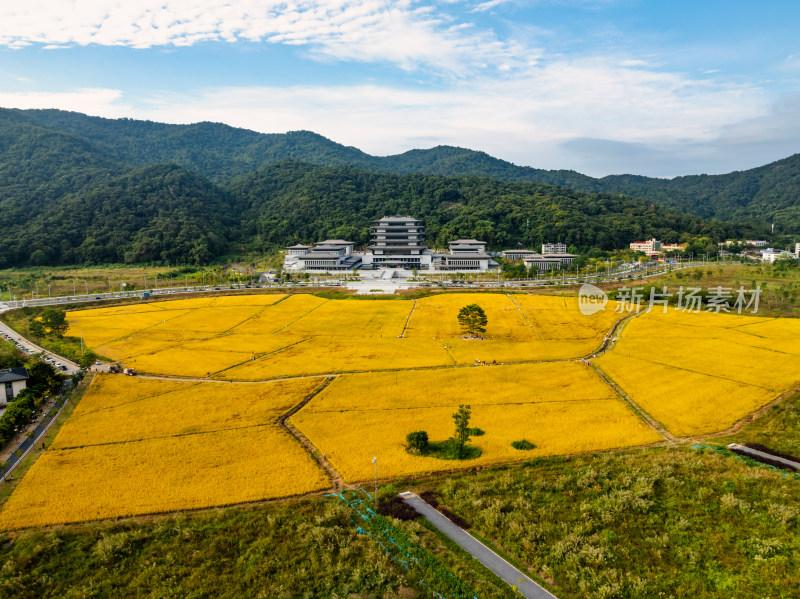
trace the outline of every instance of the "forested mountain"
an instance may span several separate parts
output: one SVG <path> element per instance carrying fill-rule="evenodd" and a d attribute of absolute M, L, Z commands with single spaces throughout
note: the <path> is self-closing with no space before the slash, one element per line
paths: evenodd
<path fill-rule="evenodd" d="M 715 239 L 736 235 L 762 235 L 769 217 L 800 223 L 797 193 L 800 157 L 796 156 L 758 169 L 712 177 L 684 177 L 670 181 L 629 175 L 596 179 L 570 171 L 545 171 L 515 165 L 472 150 L 449 147 L 410 151 L 396 156 L 374 157 L 307 131 L 267 135 L 219 124 L 172 125 L 127 119 L 112 120 L 55 110 L 0 110 L 0 210 L 4 225 L 0 243 L 0 265 L 97 263 L 104 262 L 204 262 L 228 250 L 232 242 L 251 246 L 316 240 L 327 236 L 350 237 L 360 244 L 366 241 L 369 221 L 385 214 L 409 213 L 425 220 L 432 241 L 441 246 L 454 236 L 482 237 L 496 249 L 557 238 L 580 247 L 621 248 L 634 238 L 656 236 L 670 242 L 685 234 L 706 234 Z M 734 226 L 707 219 L 720 214 L 743 221 L 756 215 L 760 224 Z M 703 219 L 684 215 L 656 203 L 701 215 Z M 621 197 L 619 191 L 647 199 Z"/>
<path fill-rule="evenodd" d="M 0 266 L 30 264 L 94 264 L 112 262 L 204 263 L 225 251 L 231 238 L 239 238 L 239 219 L 235 216 L 230 196 L 203 177 L 173 165 L 155 165 L 133 170 L 120 176 L 106 178 L 55 199 L 42 201 L 35 212 L 5 222 L 0 240 Z"/>
<path fill-rule="evenodd" d="M 57 110 L 0 110 L 0 126 L 31 125 L 68 135 L 72 139 L 81 140 L 102 152 L 105 157 L 132 166 L 169 162 L 197 172 L 219 184 L 225 184 L 235 177 L 253 172 L 268 164 L 289 158 L 323 166 L 347 165 L 376 172 L 403 174 L 415 173 L 448 176 L 484 176 L 506 181 L 530 181 L 571 188 L 579 191 L 621 193 L 640 197 L 700 216 L 742 221 L 757 219 L 764 223 L 777 218 L 788 229 L 800 226 L 800 154 L 754 169 L 722 175 L 703 175 L 679 177 L 671 180 L 630 175 L 613 175 L 597 179 L 569 170 L 545 170 L 519 166 L 470 149 L 442 146 L 426 150 L 412 150 L 399 155 L 383 157 L 371 156 L 355 148 L 341 145 L 312 132 L 302 131 L 279 134 L 262 134 L 217 123 L 201 123 L 190 125 L 173 125 L 128 119 L 110 120 Z"/>
<path fill-rule="evenodd" d="M 234 182 L 228 190 L 242 205 L 242 224 L 246 236 L 270 243 L 308 242 L 329 237 L 350 239 L 360 245 L 368 242 L 370 223 L 386 214 L 412 214 L 424 222 L 430 246 L 446 247 L 448 241 L 460 237 L 477 237 L 497 249 L 515 248 L 519 244 L 534 247 L 543 241 L 558 240 L 583 248 L 596 247 L 607 250 L 623 247 L 634 239 L 654 235 L 665 240 L 677 241 L 682 234 L 707 235 L 717 239 L 743 231 L 737 227 L 713 221 L 708 221 L 616 194 L 590 194 L 534 183 L 512 183 L 477 177 L 450 178 L 427 175 L 387 175 L 344 167 L 318 167 L 294 161 L 283 161 Z"/>

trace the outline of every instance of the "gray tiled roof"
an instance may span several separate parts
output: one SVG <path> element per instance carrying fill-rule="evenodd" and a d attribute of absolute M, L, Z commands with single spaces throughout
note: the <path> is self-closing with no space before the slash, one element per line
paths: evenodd
<path fill-rule="evenodd" d="M 27 380 L 29 377 L 28 373 L 26 369 L 22 367 L 14 367 L 16 368 L 4 369 L 0 370 L 0 383 L 10 382 L 22 380 Z"/>

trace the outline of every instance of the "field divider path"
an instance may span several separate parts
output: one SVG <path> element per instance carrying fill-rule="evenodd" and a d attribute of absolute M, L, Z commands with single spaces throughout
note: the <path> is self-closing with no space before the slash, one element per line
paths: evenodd
<path fill-rule="evenodd" d="M 510 293 L 505 293 L 511 300 L 517 308 L 520 313 L 523 317 L 527 325 L 531 330 L 538 340 L 542 341 L 543 340 L 534 326 L 530 322 L 528 317 L 516 300 Z"/>
<path fill-rule="evenodd" d="M 400 336 L 401 338 L 404 337 L 409 324 L 411 318 L 417 305 L 417 300 L 415 299 L 414 298 L 412 308 L 407 318 Z"/>
<path fill-rule="evenodd" d="M 589 354 L 583 357 L 584 360 L 590 360 L 598 357 L 613 349 L 616 343 L 616 336 L 620 334 L 624 328 L 631 320 L 640 314 L 640 312 L 634 312 L 620 317 L 613 325 L 603 340 L 600 346 Z"/>
<path fill-rule="evenodd" d="M 330 300 L 326 300 L 326 301 L 315 306 L 285 325 L 281 328 L 271 334 L 276 335 L 289 328 L 289 327 L 320 307 L 327 304 Z"/>
<path fill-rule="evenodd" d="M 603 370 L 595 364 L 591 364 L 591 367 L 602 380 L 614 390 L 617 395 L 646 423 L 656 432 L 665 439 L 671 443 L 679 443 L 679 438 L 675 436 L 661 423 L 654 418 L 640 406 Z"/>
<path fill-rule="evenodd" d="M 643 311 L 637 311 L 623 316 L 616 321 L 602 343 L 600 347 L 583 359 L 608 386 L 647 424 L 662 437 L 672 444 L 680 442 L 679 438 L 674 435 L 660 422 L 654 418 L 628 395 L 620 385 L 615 381 L 599 366 L 589 361 L 613 349 L 616 343 L 617 336 L 621 334 L 625 326 L 636 317 L 644 313 Z"/>
<path fill-rule="evenodd" d="M 344 488 L 344 480 L 342 476 L 330 463 L 304 434 L 287 420 L 299 411 L 326 388 L 329 384 L 335 380 L 336 376 L 329 376 L 316 388 L 311 392 L 300 402 L 279 417 L 276 423 L 294 437 L 329 478 L 333 489 L 339 491 Z"/>
<path fill-rule="evenodd" d="M 204 380 L 212 380 L 211 377 L 219 375 L 221 373 L 252 362 L 256 362 L 266 357 L 277 354 L 297 345 L 313 339 L 313 337 L 309 337 L 279 348 L 270 352 L 258 355 L 255 355 L 245 360 L 209 374 L 209 376 Z"/>
<path fill-rule="evenodd" d="M 274 305 L 274 303 L 263 306 L 260 310 L 259 310 L 245 319 L 224 331 L 220 334 L 224 334 L 231 333 L 235 329 L 242 325 L 246 322 L 255 318 L 260 315 Z"/>

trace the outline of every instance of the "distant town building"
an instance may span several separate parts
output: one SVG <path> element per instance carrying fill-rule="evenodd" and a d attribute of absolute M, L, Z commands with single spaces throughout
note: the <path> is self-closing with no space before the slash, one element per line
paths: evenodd
<path fill-rule="evenodd" d="M 523 249 L 518 249 L 516 250 L 506 250 L 502 252 L 502 256 L 507 260 L 523 260 L 527 258 L 541 256 L 541 254 L 533 250 Z"/>
<path fill-rule="evenodd" d="M 21 391 L 27 387 L 27 381 L 29 377 L 28 371 L 23 367 L 17 367 L 0 370 L 0 385 L 3 385 L 5 393 L 0 398 L 0 404 L 6 404 L 12 401 Z"/>
<path fill-rule="evenodd" d="M 773 264 L 776 260 L 788 258 L 791 259 L 797 259 L 797 253 L 792 253 L 786 250 L 777 250 L 772 248 L 768 248 L 760 251 L 761 260 L 770 264 Z M 796 244 L 796 251 L 800 245 L 800 244 Z"/>
<path fill-rule="evenodd" d="M 486 243 L 473 239 L 459 239 L 449 243 L 450 254 L 438 254 L 434 256 L 433 265 L 434 269 L 445 271 L 486 271 L 499 265 L 486 253 Z"/>
<path fill-rule="evenodd" d="M 629 246 L 631 250 L 642 252 L 651 257 L 657 256 L 670 251 L 683 251 L 687 247 L 686 244 L 665 244 L 654 238 L 649 239 L 651 240 L 643 241 L 638 241 L 632 242 Z"/>
<path fill-rule="evenodd" d="M 538 271 L 553 270 L 558 270 L 565 266 L 569 266 L 577 256 L 573 254 L 565 253 L 552 253 L 547 255 L 541 254 L 530 256 L 523 258 L 526 268 L 536 267 Z"/>
<path fill-rule="evenodd" d="M 433 255 L 424 243 L 425 236 L 424 227 L 420 221 L 409 216 L 386 216 L 375 222 L 372 228 L 371 241 L 367 252 L 363 257 L 363 265 L 367 268 L 398 268 L 426 270 L 431 268 Z"/>
<path fill-rule="evenodd" d="M 796 243 L 795 246 L 795 256 L 800 259 L 800 243 Z"/>
<path fill-rule="evenodd" d="M 727 240 L 721 245 L 727 246 L 738 245 L 745 245 L 755 247 L 767 247 L 767 240 Z"/>
<path fill-rule="evenodd" d="M 542 255 L 557 254 L 567 254 L 567 245 L 562 243 L 542 243 L 541 253 Z"/>

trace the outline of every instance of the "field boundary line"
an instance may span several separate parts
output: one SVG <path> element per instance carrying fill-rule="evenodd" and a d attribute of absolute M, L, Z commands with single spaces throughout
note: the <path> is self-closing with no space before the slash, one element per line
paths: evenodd
<path fill-rule="evenodd" d="M 412 308 L 406 320 L 405 324 L 401 333 L 400 337 L 404 338 L 407 329 L 411 318 L 416 308 L 417 304 L 417 300 L 415 299 L 414 298 Z"/>
<path fill-rule="evenodd" d="M 602 368 L 593 363 L 591 367 L 596 373 L 618 396 L 623 401 L 648 425 L 663 438 L 672 443 L 679 443 L 679 438 L 674 435 L 661 423 L 654 418 L 628 395 Z"/>
<path fill-rule="evenodd" d="M 207 378 L 209 381 L 211 376 L 215 376 L 221 373 L 246 364 L 249 363 L 254 363 L 264 358 L 281 352 L 312 339 L 314 337 L 309 337 L 295 342 L 272 351 L 259 355 L 253 359 L 252 358 L 211 373 Z"/>
<path fill-rule="evenodd" d="M 131 332 L 118 338 L 110 340 L 96 346 L 98 349 L 107 344 L 122 341 L 133 335 L 136 335 L 162 324 L 166 324 L 166 322 L 184 315 L 189 312 L 196 310 L 198 308 L 193 308 L 191 309 L 185 309 L 185 313 L 182 309 L 175 309 L 174 311 L 181 311 L 184 313 L 175 316 L 163 320 L 162 323 L 155 323 L 137 330 Z M 164 311 L 173 311 L 165 308 Z M 150 353 L 156 353 L 157 350 Z M 171 332 L 168 330 L 164 332 Z M 86 309 L 92 309 L 91 307 Z"/>
<path fill-rule="evenodd" d="M 664 367 L 687 372 L 699 375 L 726 381 L 749 387 L 752 387 L 769 391 L 778 391 L 778 389 L 774 389 L 757 385 L 753 383 L 728 377 L 695 370 L 688 368 L 637 356 L 631 356 L 632 358 Z"/>
<path fill-rule="evenodd" d="M 615 347 L 617 337 L 632 320 L 644 312 L 638 311 L 623 316 L 615 322 L 608 334 L 599 348 L 584 358 L 588 365 L 593 369 L 600 379 L 608 385 L 617 395 L 623 401 L 633 410 L 635 414 L 663 438 L 670 443 L 679 443 L 679 438 L 674 435 L 660 422 L 651 416 L 648 412 L 632 399 L 622 387 L 604 370 L 594 362 L 589 361 L 608 352 Z"/>
<path fill-rule="evenodd" d="M 278 418 L 277 424 L 294 437 L 329 478 L 333 489 L 337 491 L 341 490 L 346 485 L 342 476 L 319 450 L 301 431 L 287 420 L 298 412 L 335 380 L 336 376 L 330 376 L 320 385 L 310 392 L 304 399 Z"/>
<path fill-rule="evenodd" d="M 222 330 L 222 334 L 230 333 L 234 329 L 241 326 L 249 320 L 251 320 L 262 313 L 268 308 L 274 304 L 270 304 L 267 306 L 262 306 L 261 309 L 252 314 L 246 318 L 242 321 L 234 325 L 230 328 L 223 331 Z M 220 298 L 216 298 L 215 301 Z M 238 306 L 243 308 L 244 306 Z"/>
<path fill-rule="evenodd" d="M 81 445 L 59 446 L 51 446 L 51 451 L 67 451 L 78 450 L 86 448 L 141 443 L 166 439 L 178 439 L 184 437 L 203 435 L 214 435 L 231 431 L 241 431 L 243 430 L 275 426 L 274 422 L 269 421 L 256 424 L 245 425 L 223 429 L 204 430 L 163 435 L 151 437 L 143 437 L 134 439 L 120 440 L 115 440 Z"/>
<path fill-rule="evenodd" d="M 531 323 L 531 321 L 511 293 L 506 292 L 507 298 L 508 296 L 517 308 L 519 312 L 523 317 L 527 326 L 528 326 L 535 336 L 539 341 L 547 341 L 543 339 L 535 327 Z"/>
<path fill-rule="evenodd" d="M 147 400 L 184 390 L 182 389 L 169 389 L 171 390 L 164 391 L 148 396 L 135 399 L 122 403 L 116 405 L 110 408 L 96 408 L 80 414 L 76 417 L 73 414 L 72 419 L 80 419 L 81 417 L 101 412 L 107 409 L 114 410 L 118 408 L 129 406 L 136 403 Z M 198 381 L 190 381 L 176 380 L 175 382 L 186 384 L 187 388 L 193 387 L 201 383 Z M 90 385 L 99 378 L 95 376 Z M 105 377 L 112 375 L 103 373 Z M 97 375 L 102 373 L 96 373 Z"/>
<path fill-rule="evenodd" d="M 289 327 L 308 315 L 309 314 L 324 305 L 327 305 L 328 302 L 333 301 L 323 298 L 319 298 L 324 300 L 324 301 L 306 312 L 302 314 L 292 321 L 283 326 L 282 328 L 275 331 L 271 334 L 276 335 L 285 330 Z M 311 297 L 317 297 L 316 295 Z M 292 295 L 297 295 L 296 293 Z"/>
<path fill-rule="evenodd" d="M 621 316 L 612 326 L 599 346 L 589 354 L 583 357 L 584 360 L 590 360 L 598 357 L 608 352 L 616 345 L 615 336 L 619 335 L 627 324 L 640 314 L 640 312 L 634 312 L 629 314 Z"/>

